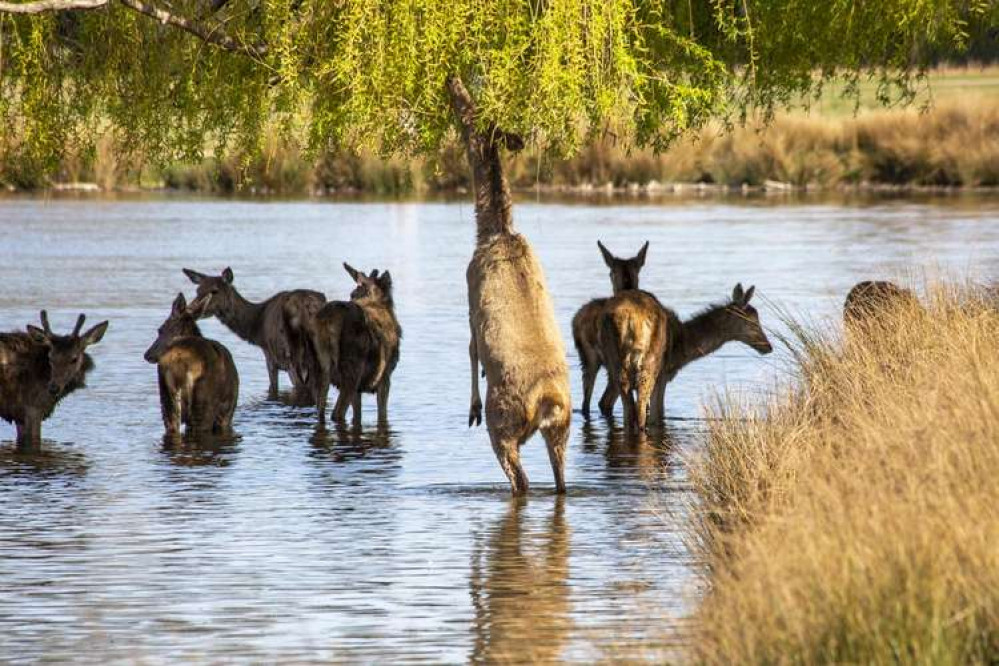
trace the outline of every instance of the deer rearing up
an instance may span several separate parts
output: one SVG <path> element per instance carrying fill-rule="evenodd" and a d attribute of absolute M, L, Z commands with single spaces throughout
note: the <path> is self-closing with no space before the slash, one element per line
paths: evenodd
<path fill-rule="evenodd" d="M 698 314 L 682 322 L 672 310 L 666 308 L 668 339 L 661 371 L 657 381 L 650 416 L 655 421 L 662 420 L 666 386 L 683 367 L 714 352 L 730 341 L 741 342 L 763 355 L 771 353 L 773 349 L 761 325 L 758 312 L 750 303 L 756 287 L 744 290 L 741 283 L 736 285 L 728 302 L 708 307 Z"/>
<path fill-rule="evenodd" d="M 230 352 L 220 343 L 203 337 L 196 323 L 212 297 L 195 300 L 189 308 L 183 293 L 179 293 L 174 302 L 170 314 L 158 330 L 158 337 L 144 354 L 145 361 L 157 364 L 162 418 L 167 435 L 171 437 L 179 436 L 182 424 L 190 431 L 201 433 L 226 431 L 230 428 L 238 397 L 238 374 Z"/>
<path fill-rule="evenodd" d="M 43 309 L 40 314 L 42 329 L 29 325 L 26 332 L 0 333 L 0 418 L 15 424 L 18 448 L 36 448 L 41 442 L 41 425 L 52 413 L 59 402 L 70 393 L 85 386 L 86 375 L 93 367 L 93 362 L 85 348 L 100 341 L 107 330 L 108 321 L 102 322 L 80 335 L 86 316 L 79 314 L 74 331 L 69 335 L 57 335 L 50 329 L 47 314 Z"/>
<path fill-rule="evenodd" d="M 210 303 L 204 310 L 202 317 L 216 316 L 221 322 L 242 339 L 261 348 L 264 354 L 268 372 L 270 397 L 276 397 L 278 388 L 278 370 L 288 371 L 293 385 L 300 396 L 309 395 L 310 382 L 307 369 L 314 366 L 313 352 L 306 329 L 305 323 L 318 312 L 327 299 L 317 291 L 299 290 L 281 292 L 260 303 L 253 303 L 243 298 L 233 285 L 234 277 L 232 270 L 228 267 L 218 276 L 210 276 L 185 268 L 184 273 L 197 287 L 197 300 L 211 295 Z"/>
<path fill-rule="evenodd" d="M 585 417 L 589 416 L 591 399 L 597 374 L 604 363 L 599 341 L 600 319 L 608 298 L 598 298 L 590 301 L 578 310 L 572 321 L 572 329 L 574 342 L 578 352 L 583 372 L 584 395 L 582 406 L 582 412 Z M 618 258 L 611 254 L 599 240 L 597 244 L 609 270 L 614 295 L 626 290 L 639 288 L 639 273 L 644 265 L 649 242 L 645 243 L 636 256 L 629 259 Z M 600 401 L 601 411 L 606 413 L 613 409 L 613 403 L 616 393 L 609 384 Z"/>
<path fill-rule="evenodd" d="M 502 171 L 501 148 L 516 150 L 523 147 L 523 140 L 479 121 L 471 96 L 456 75 L 446 82 L 473 174 L 477 231 L 476 248 L 466 273 L 468 288 L 471 337 L 469 348 L 472 386 L 469 425 L 482 423 L 482 403 L 478 386 L 480 360 L 487 380 L 485 415 L 492 447 L 515 495 L 528 491 L 528 480 L 520 461 L 520 447 L 539 429 L 545 439 L 558 493 L 565 492 L 564 457 L 571 414 L 571 404 L 565 352 L 540 263 L 527 240 L 513 230 L 511 192 Z"/>
<path fill-rule="evenodd" d="M 402 331 L 395 316 L 391 274 L 387 271 L 380 274 L 376 268 L 367 276 L 345 263 L 344 268 L 356 283 L 349 302 L 333 301 L 324 305 L 310 325 L 312 340 L 319 366 L 315 372 L 317 383 L 315 396 L 320 424 L 324 423 L 328 390 L 331 383 L 339 387 L 338 399 L 334 409 L 334 416 L 339 422 L 345 418 L 347 408 L 352 407 L 354 425 L 359 425 L 361 420 L 361 394 L 365 392 L 377 394 L 378 420 L 381 425 L 387 423 L 387 407 L 392 375 L 398 362 Z"/>

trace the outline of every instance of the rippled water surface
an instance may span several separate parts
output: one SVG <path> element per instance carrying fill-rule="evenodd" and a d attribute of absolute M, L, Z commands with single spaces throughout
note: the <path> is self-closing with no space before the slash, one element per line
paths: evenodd
<path fill-rule="evenodd" d="M 56 329 L 69 329 L 78 311 L 112 322 L 106 338 L 91 351 L 97 365 L 86 389 L 67 398 L 43 428 L 44 453 L 33 457 L 14 452 L 12 427 L 0 421 L 0 660 L 75 659 L 86 662 L 244 661 L 431 662 L 654 660 L 674 655 L 679 629 L 697 597 L 697 580 L 683 538 L 685 508 L 690 501 L 683 459 L 699 447 L 701 402 L 716 390 L 764 391 L 782 371 L 780 353 L 764 358 L 734 344 L 685 370 L 668 389 L 668 429 L 651 443 L 626 442 L 605 420 L 574 417 L 567 464 L 569 494 L 556 499 L 544 444 L 538 439 L 523 448 L 532 491 L 527 501 L 512 501 L 484 429 L 465 428 L 469 392 L 464 271 L 474 242 L 470 204 L 273 203 L 181 200 L 99 201 L 0 199 L 0 330 L 21 328 L 47 307 Z M 896 277 L 915 264 L 988 277 L 999 259 L 999 206 L 987 199 L 922 203 L 786 204 L 703 202 L 610 206 L 519 204 L 515 217 L 542 259 L 566 342 L 572 313 L 588 298 L 609 293 L 609 280 L 594 242 L 599 238 L 621 255 L 652 241 L 642 284 L 683 315 L 727 296 L 735 283 L 756 284 L 763 323 L 776 331 L 776 306 L 818 318 L 835 314 L 848 287 L 861 278 Z M 386 431 L 376 429 L 373 399 L 366 398 L 364 429 L 315 431 L 313 410 L 267 399 L 263 355 L 211 320 L 201 330 L 230 347 L 242 377 L 234 440 L 171 448 L 162 446 L 155 369 L 141 359 L 177 292 L 194 293 L 180 267 L 215 273 L 231 265 L 240 291 L 253 301 L 285 288 L 309 287 L 343 299 L 351 289 L 341 261 L 392 270 L 404 339 Z M 569 346 L 575 404 L 581 394 L 575 351 Z"/>

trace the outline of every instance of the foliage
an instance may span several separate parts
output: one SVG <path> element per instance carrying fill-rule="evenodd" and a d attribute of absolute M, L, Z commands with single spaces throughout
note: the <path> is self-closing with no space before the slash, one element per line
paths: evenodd
<path fill-rule="evenodd" d="M 882 96 L 907 95 L 920 68 L 931 55 L 961 51 L 970 28 L 979 32 L 996 17 L 984 0 L 886 0 L 879 2 L 788 0 L 669 0 L 657 2 L 638 0 L 258 0 L 251 2 L 177 0 L 161 6 L 232 40 L 230 50 L 133 10 L 134 0 L 112 0 L 97 10 L 0 15 L 0 151 L 16 145 L 25 164 L 48 171 L 63 152 L 91 150 L 99 130 L 110 131 L 124 160 L 136 148 L 158 160 L 191 159 L 232 146 L 242 154 L 260 150 L 265 128 L 274 127 L 311 148 L 350 147 L 402 155 L 437 152 L 451 133 L 452 117 L 444 85 L 447 76 L 460 75 L 472 91 L 484 120 L 529 137 L 542 151 L 570 155 L 589 139 L 609 133 L 657 149 L 708 120 L 759 106 L 767 112 L 821 86 L 821 79 L 845 70 L 856 80 L 873 72 L 882 83 Z"/>

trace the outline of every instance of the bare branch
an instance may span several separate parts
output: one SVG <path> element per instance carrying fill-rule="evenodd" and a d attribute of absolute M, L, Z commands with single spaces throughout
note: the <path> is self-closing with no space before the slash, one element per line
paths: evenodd
<path fill-rule="evenodd" d="M 99 8 L 108 4 L 109 0 L 35 0 L 37 1 L 22 3 L 0 2 L 0 12 L 5 13 L 37 14 L 45 12 L 75 10 L 89 10 Z"/>
<path fill-rule="evenodd" d="M 205 26 L 183 17 L 175 15 L 139 0 L 120 0 L 121 4 L 133 10 L 155 19 L 164 24 L 177 27 L 199 38 L 208 43 L 213 44 L 229 51 L 241 53 L 254 57 L 261 58 L 265 56 L 268 48 L 264 44 L 249 45 L 238 42 L 225 33 L 220 25 Z"/>

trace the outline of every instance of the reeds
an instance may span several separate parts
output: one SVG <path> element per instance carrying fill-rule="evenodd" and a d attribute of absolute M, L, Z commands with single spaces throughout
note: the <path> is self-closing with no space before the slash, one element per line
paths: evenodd
<path fill-rule="evenodd" d="M 838 331 L 792 324 L 793 383 L 763 402 L 720 399 L 703 454 L 694 464 L 693 477 L 699 501 L 694 542 L 707 567 L 709 590 L 696 616 L 693 660 L 704 663 L 788 663 L 943 664 L 994 663 L 999 655 L 999 319 L 995 302 L 977 288 L 936 285 L 924 307 L 905 306 L 841 338 Z"/>

